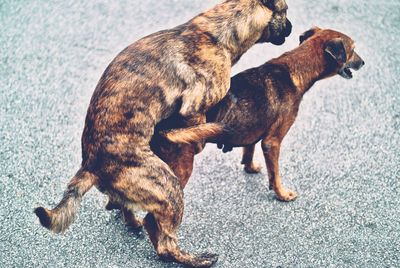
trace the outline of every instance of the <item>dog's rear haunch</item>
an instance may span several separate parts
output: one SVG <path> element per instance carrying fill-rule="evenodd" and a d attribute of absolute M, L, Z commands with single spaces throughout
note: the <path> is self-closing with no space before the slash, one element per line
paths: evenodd
<path fill-rule="evenodd" d="M 227 0 L 186 23 L 171 29 L 155 33 L 141 39 L 124 49 L 110 64 L 104 72 L 93 94 L 87 114 L 82 139 L 82 162 L 80 170 L 70 183 L 61 202 L 53 209 L 37 208 L 35 212 L 44 226 L 55 232 L 63 232 L 73 221 L 80 201 L 84 193 L 93 185 L 109 196 L 110 202 L 109 208 L 118 207 L 122 209 L 126 221 L 138 227 L 142 223 L 133 216 L 136 209 L 148 211 L 143 223 L 159 256 L 191 266 L 200 267 L 210 267 L 218 258 L 213 254 L 202 254 L 198 256 L 186 253 L 179 248 L 176 233 L 182 220 L 183 210 L 183 191 L 179 180 L 168 165 L 159 158 L 150 148 L 150 142 L 157 124 L 174 113 L 178 113 L 184 118 L 185 126 L 192 126 L 205 121 L 205 113 L 225 96 L 229 88 L 231 68 L 248 49 L 256 43 L 269 42 L 277 45 L 282 44 L 291 31 L 291 23 L 286 17 L 287 6 L 284 0 Z"/>

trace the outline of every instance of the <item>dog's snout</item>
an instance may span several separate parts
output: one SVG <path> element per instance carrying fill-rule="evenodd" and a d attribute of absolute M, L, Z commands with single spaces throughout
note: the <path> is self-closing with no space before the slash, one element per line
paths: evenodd
<path fill-rule="evenodd" d="M 357 70 L 364 66 L 365 65 L 365 61 L 355 52 L 354 51 L 353 59 L 354 59 L 352 64 L 352 68 L 356 70 Z"/>
<path fill-rule="evenodd" d="M 365 65 L 364 59 L 363 61 L 361 58 L 358 64 L 358 67 L 357 65 L 355 69 L 359 70 L 360 69 Z"/>

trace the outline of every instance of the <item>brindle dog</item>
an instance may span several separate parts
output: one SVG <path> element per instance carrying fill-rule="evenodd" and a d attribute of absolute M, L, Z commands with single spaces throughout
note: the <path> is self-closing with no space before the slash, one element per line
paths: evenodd
<path fill-rule="evenodd" d="M 316 81 L 338 74 L 345 78 L 352 78 L 351 69 L 358 70 L 364 65 L 364 61 L 360 58 L 354 50 L 354 43 L 351 38 L 337 31 L 314 28 L 303 34 L 300 38 L 300 46 L 293 50 L 256 68 L 247 70 L 233 77 L 231 81 L 231 87 L 227 95 L 223 100 L 207 113 L 207 120 L 215 123 L 209 123 L 195 127 L 175 130 L 164 133 L 167 138 L 174 142 L 188 143 L 208 137 L 208 141 L 224 145 L 225 151 L 229 151 L 233 147 L 244 147 L 242 162 L 247 173 L 256 173 L 260 171 L 260 167 L 253 162 L 253 156 L 256 143 L 260 140 L 268 172 L 270 189 L 274 190 L 279 200 L 286 201 L 293 200 L 298 195 L 293 191 L 286 189 L 282 184 L 279 172 L 279 160 L 280 146 L 284 137 L 294 122 L 303 96 Z M 154 151 L 169 164 L 181 181 L 181 186 L 185 186 L 191 174 L 193 165 L 194 149 L 192 145 L 180 145 L 171 143 L 160 135 L 155 135 L 152 145 Z M 169 128 L 178 126 L 172 118 L 159 125 L 159 131 Z M 209 125 L 214 131 L 206 131 Z"/>
<path fill-rule="evenodd" d="M 182 219 L 183 211 L 183 192 L 178 179 L 169 166 L 153 153 L 149 146 L 156 124 L 178 111 L 187 125 L 194 125 L 200 122 L 205 122 L 205 112 L 225 96 L 230 86 L 230 78 L 231 66 L 238 61 L 242 54 L 257 42 L 270 42 L 277 45 L 282 44 L 291 31 L 291 24 L 286 17 L 287 6 L 284 0 L 228 0 L 197 16 L 186 23 L 175 28 L 154 33 L 134 43 L 121 52 L 105 70 L 95 90 L 88 110 L 82 138 L 82 163 L 80 169 L 70 182 L 62 200 L 54 209 L 50 210 L 40 207 L 34 210 L 43 226 L 57 233 L 62 232 L 72 223 L 82 196 L 94 185 L 102 192 L 108 195 L 112 204 L 117 203 L 122 206 L 125 218 L 131 225 L 140 226 L 142 222 L 134 218 L 134 211 L 143 210 L 148 212 L 143 223 L 159 256 L 192 266 L 211 266 L 218 258 L 213 254 L 194 256 L 179 249 L 176 233 Z"/>

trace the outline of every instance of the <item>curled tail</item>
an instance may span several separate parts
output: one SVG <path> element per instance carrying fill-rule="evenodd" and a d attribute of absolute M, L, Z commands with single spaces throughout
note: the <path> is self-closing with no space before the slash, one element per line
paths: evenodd
<path fill-rule="evenodd" d="M 183 143 L 187 144 L 195 142 L 200 142 L 205 139 L 212 138 L 216 137 L 222 134 L 225 130 L 223 124 L 213 123 L 207 123 L 191 127 L 169 130 L 160 133 L 170 141 L 174 143 Z"/>
<path fill-rule="evenodd" d="M 87 171 L 81 169 L 77 173 L 71 180 L 68 185 L 63 197 L 59 204 L 53 209 L 51 210 L 41 207 L 36 208 L 34 211 L 38 217 L 40 221 L 41 225 L 54 232 L 55 233 L 60 233 L 65 231 L 74 220 L 82 197 L 97 181 L 97 176 Z"/>

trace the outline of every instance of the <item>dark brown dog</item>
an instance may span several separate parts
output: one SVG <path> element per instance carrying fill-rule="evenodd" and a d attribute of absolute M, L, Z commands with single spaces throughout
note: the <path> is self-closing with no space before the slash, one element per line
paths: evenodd
<path fill-rule="evenodd" d="M 291 31 L 291 25 L 286 16 L 287 5 L 284 0 L 228 0 L 197 16 L 188 22 L 173 29 L 157 32 L 134 43 L 121 52 L 108 66 L 98 84 L 91 100 L 86 119 L 82 140 L 82 166 L 69 184 L 62 200 L 52 211 L 39 206 L 35 211 L 43 226 L 57 233 L 66 230 L 73 220 L 81 197 L 94 185 L 110 197 L 109 209 L 115 204 L 122 207 L 125 218 L 131 225 L 140 226 L 142 223 L 134 217 L 134 210 L 143 210 L 149 212 L 143 223 L 159 256 L 193 266 L 210 266 L 217 260 L 216 255 L 208 254 L 196 257 L 181 250 L 178 246 L 176 233 L 182 219 L 183 209 L 183 192 L 178 179 L 168 165 L 157 157 L 150 148 L 150 143 L 156 124 L 178 111 L 188 126 L 205 121 L 205 112 L 225 96 L 230 86 L 230 78 L 231 66 L 253 45 L 258 42 L 270 42 L 277 45 L 282 44 Z"/>
<path fill-rule="evenodd" d="M 255 145 L 260 139 L 268 172 L 270 189 L 273 189 L 280 200 L 287 201 L 293 200 L 298 194 L 283 187 L 280 176 L 278 163 L 281 142 L 296 118 L 300 103 L 304 95 L 316 81 L 338 74 L 345 78 L 353 78 L 350 69 L 358 70 L 364 65 L 364 61 L 355 53 L 353 40 L 344 34 L 331 30 L 322 30 L 318 28 L 313 28 L 303 34 L 300 38 L 300 46 L 293 50 L 256 68 L 247 70 L 233 77 L 231 81 L 231 87 L 226 97 L 214 108 L 207 113 L 207 119 L 210 123 L 186 129 L 179 129 L 171 131 L 164 134 L 172 141 L 185 143 L 197 141 L 208 137 L 208 141 L 224 145 L 225 152 L 234 147 L 244 147 L 242 162 L 247 173 L 256 173 L 260 171 L 260 167 L 254 164 L 253 159 Z M 194 150 L 192 145 L 179 145 L 170 143 L 160 135 L 156 135 L 151 146 L 157 154 L 169 164 L 181 181 L 182 188 L 186 184 L 192 170 Z M 172 118 L 159 125 L 159 131 L 164 130 L 173 126 L 177 127 Z M 212 131 L 206 129 L 209 124 Z"/>

